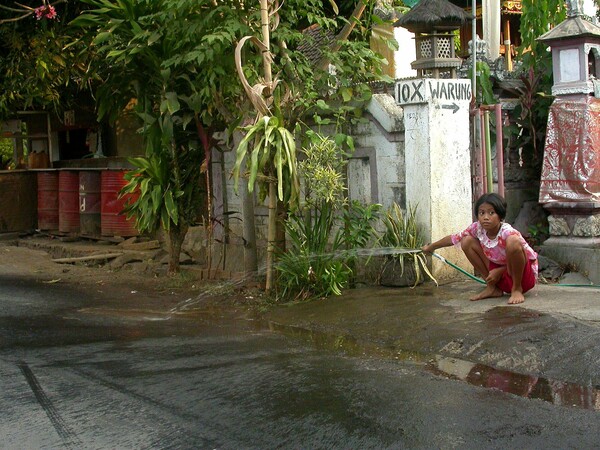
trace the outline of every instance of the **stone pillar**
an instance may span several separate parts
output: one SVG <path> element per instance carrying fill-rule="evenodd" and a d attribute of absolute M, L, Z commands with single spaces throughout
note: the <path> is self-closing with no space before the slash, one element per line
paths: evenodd
<path fill-rule="evenodd" d="M 550 107 L 541 179 L 540 202 L 549 213 L 549 230 L 550 238 L 542 245 L 542 254 L 570 266 L 585 275 L 595 283 L 600 283 L 600 141 L 600 99 L 585 95 L 578 94 L 567 97 L 563 96 L 556 99 Z"/>
<path fill-rule="evenodd" d="M 489 43 L 489 54 L 491 59 L 495 60 L 499 57 L 500 45 L 501 11 L 501 7 L 500 0 L 482 0 L 483 28 L 483 40 Z"/>
<path fill-rule="evenodd" d="M 444 236 L 465 229 L 473 221 L 472 206 L 469 119 L 469 107 L 471 99 L 471 85 L 469 80 L 425 78 L 401 81 L 396 84 L 396 102 L 404 108 L 406 190 L 407 206 L 417 206 L 417 218 L 423 229 L 427 240 L 434 241 Z M 451 267 L 434 258 L 432 267 L 434 276 L 440 280 L 456 278 L 459 274 Z M 438 250 L 440 255 L 468 270 L 471 266 L 460 250 L 455 248 L 447 248 Z"/>

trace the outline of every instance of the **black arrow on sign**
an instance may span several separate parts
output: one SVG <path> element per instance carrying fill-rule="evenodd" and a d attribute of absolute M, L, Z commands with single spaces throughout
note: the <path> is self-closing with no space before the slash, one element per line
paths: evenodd
<path fill-rule="evenodd" d="M 453 110 L 453 114 L 454 114 L 459 110 L 459 106 L 455 103 L 454 102 L 451 104 L 445 104 L 441 105 L 441 108 L 445 109 L 449 109 Z"/>

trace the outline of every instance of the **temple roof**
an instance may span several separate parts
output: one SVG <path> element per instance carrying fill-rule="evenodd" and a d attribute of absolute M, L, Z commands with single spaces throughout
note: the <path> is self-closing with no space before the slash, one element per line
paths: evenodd
<path fill-rule="evenodd" d="M 575 37 L 583 37 L 587 36 L 600 38 L 600 27 L 585 19 L 581 16 L 576 16 L 568 18 L 546 33 L 538 38 L 539 41 L 546 42 L 550 42 L 560 40 L 571 39 Z"/>
<path fill-rule="evenodd" d="M 456 29 L 466 22 L 471 19 L 471 16 L 458 6 L 451 3 L 447 0 L 422 0 L 393 24 L 395 27 L 399 26 L 407 29 L 412 32 L 417 33 L 426 32 L 436 30 L 451 30 Z"/>

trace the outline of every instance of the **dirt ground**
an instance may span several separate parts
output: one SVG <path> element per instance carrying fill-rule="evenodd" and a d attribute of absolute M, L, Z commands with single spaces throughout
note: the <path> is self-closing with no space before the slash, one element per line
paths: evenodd
<path fill-rule="evenodd" d="M 89 244 L 78 242 L 53 242 L 37 239 L 16 239 L 0 241 L 0 279 L 7 278 L 46 284 L 63 285 L 67 288 L 81 290 L 91 295 L 117 301 L 124 307 L 171 309 L 186 300 L 192 299 L 193 307 L 197 309 L 220 307 L 242 309 L 255 309 L 260 302 L 261 292 L 242 283 L 226 280 L 200 280 L 202 267 L 194 265 L 182 265 L 180 273 L 174 276 L 167 276 L 167 265 L 150 260 L 130 263 L 114 267 L 109 260 L 87 261 L 79 261 L 71 263 L 58 263 L 57 259 L 114 252 L 115 248 L 95 243 Z"/>

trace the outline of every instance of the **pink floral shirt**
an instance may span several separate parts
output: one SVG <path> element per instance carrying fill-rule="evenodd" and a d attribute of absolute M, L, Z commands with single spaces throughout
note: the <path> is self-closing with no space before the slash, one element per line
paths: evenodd
<path fill-rule="evenodd" d="M 538 255 L 529 245 L 522 236 L 519 231 L 515 229 L 508 223 L 503 222 L 497 235 L 494 239 L 489 238 L 486 232 L 479 222 L 474 222 L 463 231 L 451 235 L 452 243 L 457 246 L 464 236 L 470 235 L 478 239 L 485 255 L 489 261 L 493 262 L 499 265 L 506 265 L 506 241 L 509 236 L 514 235 L 518 236 L 528 258 L 531 262 L 534 273 L 537 279 L 538 271 Z"/>

